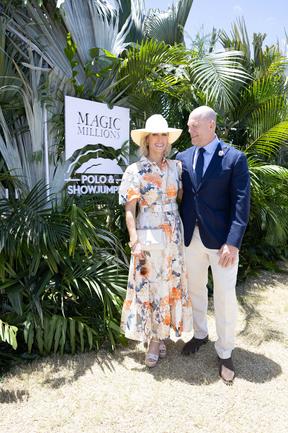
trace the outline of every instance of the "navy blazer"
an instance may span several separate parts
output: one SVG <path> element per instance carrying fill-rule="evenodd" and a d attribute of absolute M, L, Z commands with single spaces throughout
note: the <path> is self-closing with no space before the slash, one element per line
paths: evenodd
<path fill-rule="evenodd" d="M 242 152 L 220 141 L 198 188 L 196 186 L 196 175 L 192 165 L 196 146 L 193 146 L 182 152 L 177 154 L 176 158 L 182 162 L 183 197 L 180 207 L 180 212 L 184 227 L 184 241 L 186 246 L 190 245 L 197 218 L 201 240 L 206 247 L 212 249 L 218 249 L 226 243 L 240 248 L 243 236 L 248 222 L 250 206 L 250 180 L 246 157 Z"/>

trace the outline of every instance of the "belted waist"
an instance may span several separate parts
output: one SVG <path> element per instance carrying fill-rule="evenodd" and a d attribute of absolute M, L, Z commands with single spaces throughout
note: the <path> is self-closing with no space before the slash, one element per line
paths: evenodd
<path fill-rule="evenodd" d="M 176 202 L 172 202 L 174 203 L 169 203 L 156 205 L 146 206 L 140 206 L 140 211 L 142 212 L 146 212 L 151 211 L 149 212 L 159 213 L 173 211 L 178 209 L 178 206 Z"/>

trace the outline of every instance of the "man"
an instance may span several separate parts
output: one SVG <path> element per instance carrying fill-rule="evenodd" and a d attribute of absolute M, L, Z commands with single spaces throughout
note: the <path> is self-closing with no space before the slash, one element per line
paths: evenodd
<path fill-rule="evenodd" d="M 208 299 L 207 292 L 208 269 L 211 265 L 214 287 L 214 305 L 217 336 L 215 347 L 219 360 L 219 374 L 225 383 L 233 383 L 235 372 L 231 355 L 234 347 L 237 307 L 236 293 L 235 289 L 238 269 L 238 255 L 244 233 L 248 222 L 250 199 L 250 182 L 246 156 L 241 152 L 219 140 L 215 133 L 216 125 L 216 113 L 209 106 L 201 106 L 191 112 L 188 122 L 188 127 L 191 138 L 192 147 L 178 154 L 177 158 L 182 162 L 183 196 L 180 210 L 184 228 L 184 237 L 188 278 L 188 284 L 192 299 L 194 337 L 184 345 L 182 353 L 186 355 L 197 352 L 200 347 L 208 341 L 207 314 Z"/>

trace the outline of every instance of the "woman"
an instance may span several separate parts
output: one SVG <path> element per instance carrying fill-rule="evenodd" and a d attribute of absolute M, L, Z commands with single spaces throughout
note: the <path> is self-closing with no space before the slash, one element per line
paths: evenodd
<path fill-rule="evenodd" d="M 119 191 L 119 202 L 125 205 L 126 224 L 130 235 L 131 258 L 126 299 L 123 306 L 121 326 L 127 338 L 148 343 L 148 350 L 144 361 L 148 367 L 155 367 L 159 358 L 166 356 L 166 347 L 164 341 L 170 334 L 171 326 L 179 337 L 183 331 L 191 331 L 192 325 L 191 302 L 187 292 L 186 273 L 184 269 L 183 244 L 182 228 L 176 200 L 181 193 L 181 166 L 179 161 L 165 159 L 171 149 L 171 144 L 177 140 L 183 130 L 168 127 L 166 120 L 160 114 L 156 114 L 147 119 L 145 128 L 131 131 L 132 140 L 140 147 L 141 159 L 127 168 L 123 176 Z M 150 246 L 140 242 L 140 234 L 147 237 L 147 228 L 152 228 L 152 233 L 160 233 L 163 237 L 159 244 Z"/>

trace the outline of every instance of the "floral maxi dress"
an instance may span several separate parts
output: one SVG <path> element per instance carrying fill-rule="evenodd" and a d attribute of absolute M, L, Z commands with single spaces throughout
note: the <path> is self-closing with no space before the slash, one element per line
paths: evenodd
<path fill-rule="evenodd" d="M 191 301 L 187 288 L 187 276 L 184 264 L 184 251 L 182 223 L 180 218 L 176 201 L 178 189 L 182 188 L 180 176 L 181 166 L 179 161 L 171 160 L 164 160 L 162 169 L 156 164 L 149 161 L 146 157 L 142 156 L 141 160 L 128 166 L 123 176 L 119 191 L 119 198 L 120 204 L 124 204 L 136 198 L 138 205 L 138 213 L 136 219 L 136 228 L 161 228 L 165 233 L 167 245 L 163 250 L 145 252 L 146 260 L 144 265 L 140 263 L 139 258 L 131 256 L 126 297 L 123 307 L 121 321 L 121 327 L 127 338 L 139 341 L 147 342 L 151 339 L 164 339 L 169 337 L 171 327 L 175 330 L 176 336 L 180 336 L 182 332 L 190 332 L 192 328 L 192 310 Z"/>

